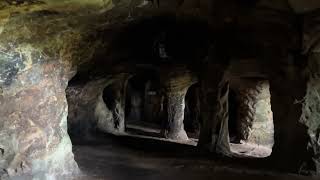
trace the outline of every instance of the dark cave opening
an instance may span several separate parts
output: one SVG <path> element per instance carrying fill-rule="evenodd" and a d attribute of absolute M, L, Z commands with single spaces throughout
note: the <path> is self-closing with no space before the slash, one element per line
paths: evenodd
<path fill-rule="evenodd" d="M 103 100 L 106 105 L 108 109 L 114 109 L 116 105 L 115 98 L 114 99 L 115 95 L 112 89 L 108 86 L 105 89 L 104 87 L 103 94 Z"/>
<path fill-rule="evenodd" d="M 139 135 L 143 135 L 153 137 L 161 137 L 161 129 L 162 123 L 165 117 L 165 113 L 166 109 L 164 102 L 164 97 L 158 75 L 151 69 L 142 69 L 136 73 L 133 77 L 129 79 L 127 84 L 126 91 L 125 121 L 126 125 L 126 132 Z"/>
<path fill-rule="evenodd" d="M 167 30 L 163 36 L 170 39 L 164 39 L 154 36 L 150 39 L 149 45 L 156 41 L 158 42 L 149 53 L 151 53 L 150 57 L 145 58 L 142 64 L 134 61 L 128 71 L 133 77 L 121 81 L 116 80 L 101 89 L 103 104 L 105 104 L 105 108 L 97 108 L 95 104 L 86 104 L 88 110 L 94 112 L 92 117 L 98 115 L 98 121 L 111 121 L 114 129 L 121 129 L 121 123 L 123 123 L 123 132 L 118 134 L 118 130 L 106 131 L 102 130 L 103 132 L 112 133 L 112 139 L 114 134 L 120 136 L 115 138 L 120 144 L 127 143 L 132 147 L 144 150 L 156 151 L 175 151 L 174 148 L 189 151 L 187 146 L 180 147 L 170 144 L 170 143 L 196 146 L 200 132 L 199 126 L 202 121 L 201 116 L 200 101 L 199 97 L 201 82 L 191 85 L 188 89 L 184 98 L 184 118 L 183 120 L 184 128 L 190 141 L 181 143 L 176 140 L 172 140 L 163 136 L 162 130 L 167 125 L 166 119 L 168 116 L 168 98 L 157 71 L 172 66 L 176 66 L 175 61 L 179 62 L 186 58 L 187 67 L 198 73 L 197 61 L 202 62 L 198 57 L 187 56 L 178 56 L 184 53 L 182 46 L 177 55 L 173 53 L 174 47 L 179 46 L 176 41 L 174 46 L 169 44 L 176 33 L 169 35 Z M 247 111 L 243 109 L 247 104 L 242 105 L 244 102 L 259 101 L 255 103 L 260 105 L 260 109 L 252 106 L 253 110 L 267 109 L 272 116 L 270 101 L 270 92 L 266 91 L 267 99 L 262 100 L 255 97 L 246 97 L 246 93 L 251 92 L 251 85 L 261 81 L 262 87 L 262 91 L 269 88 L 269 84 L 264 78 L 243 78 L 246 80 L 237 80 L 231 84 L 228 101 L 229 107 L 229 117 L 228 126 L 231 150 L 234 157 L 249 158 L 264 158 L 271 155 L 274 141 L 273 136 L 274 127 L 271 124 L 265 125 L 258 120 L 265 119 L 265 115 L 260 112 L 249 112 L 260 117 L 248 122 L 242 121 L 243 116 L 247 116 Z M 93 132 L 100 131 L 108 126 L 108 123 L 97 127 L 94 119 L 93 123 L 87 123 L 81 122 L 80 127 L 88 129 Z M 144 53 L 140 48 L 132 53 L 140 57 L 140 53 Z M 77 84 L 80 78 L 78 77 L 70 84 Z M 143 145 L 146 142 L 154 147 L 147 147 Z M 182 41 L 184 45 L 188 43 L 187 38 Z M 166 149 L 169 142 L 171 150 Z M 72 134 L 83 133 L 82 130 Z M 87 81 L 95 81 L 94 78 Z M 100 82 L 94 82 L 94 86 Z M 192 149 L 192 151 L 198 151 L 198 149 Z M 169 62 L 170 57 L 173 62 Z M 249 84 L 250 88 L 245 86 Z M 266 132 L 262 131 L 264 127 Z M 183 39 L 184 36 L 178 38 Z M 135 69 L 134 73 L 131 69 Z M 264 84 L 268 84 L 265 88 Z M 127 139 L 121 136 L 126 136 Z"/>
<path fill-rule="evenodd" d="M 197 83 L 192 85 L 188 88 L 185 98 L 185 102 L 184 119 L 184 128 L 187 133 L 189 138 L 192 138 L 197 140 L 199 138 L 200 130 L 200 126 L 201 118 L 200 113 L 201 115 L 200 104 L 200 99 L 199 95 L 200 91 L 200 85 L 201 84 Z"/>

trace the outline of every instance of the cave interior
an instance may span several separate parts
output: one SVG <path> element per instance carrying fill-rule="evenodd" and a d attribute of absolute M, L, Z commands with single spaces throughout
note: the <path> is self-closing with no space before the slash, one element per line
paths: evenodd
<path fill-rule="evenodd" d="M 137 179 L 141 180 L 160 179 L 242 179 L 290 179 L 294 180 L 319 179 L 320 173 L 320 1 L 315 0 L 103 0 L 0 0 L 0 179 L 81 180 L 107 179 L 116 180 Z"/>

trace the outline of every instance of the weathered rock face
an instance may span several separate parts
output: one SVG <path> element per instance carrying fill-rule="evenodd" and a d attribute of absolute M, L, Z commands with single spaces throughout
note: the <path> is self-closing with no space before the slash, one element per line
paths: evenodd
<path fill-rule="evenodd" d="M 303 51 L 307 54 L 308 58 L 307 61 L 308 61 L 306 69 L 305 74 L 308 78 L 306 85 L 306 91 L 305 96 L 295 103 L 302 104 L 302 112 L 301 117 L 299 122 L 304 125 L 308 129 L 306 130 L 308 137 L 308 150 L 313 159 L 309 159 L 309 167 L 303 167 L 306 169 L 311 169 L 315 171 L 319 176 L 320 172 L 320 151 L 319 130 L 320 126 L 319 115 L 320 110 L 319 109 L 319 58 L 320 46 L 319 41 L 320 33 L 318 24 L 319 20 L 319 11 L 313 11 L 315 12 L 308 13 L 304 16 L 303 33 Z"/>
<path fill-rule="evenodd" d="M 196 77 L 195 77 L 183 67 L 178 66 L 173 69 L 163 68 L 161 74 L 161 80 L 165 88 L 167 101 L 167 112 L 168 116 L 165 124 L 164 131 L 164 136 L 170 139 L 180 140 L 184 141 L 189 139 L 184 128 L 184 122 L 183 124 L 184 119 L 185 99 L 186 94 L 189 87 L 197 81 Z"/>
<path fill-rule="evenodd" d="M 14 78 L 10 84 L 2 83 L 0 107 L 1 120 L 0 139 L 0 144 L 2 155 L 0 163 L 2 178 L 28 175 L 35 178 L 44 179 L 48 176 L 60 175 L 74 173 L 78 173 L 79 170 L 76 163 L 73 158 L 72 148 L 71 142 L 67 133 L 67 103 L 65 94 L 65 90 L 70 74 L 65 69 L 61 63 L 56 62 L 54 63 L 47 63 L 34 65 L 26 70 L 19 69 L 19 73 L 10 78 Z M 7 77 L 1 80 L 8 81 Z"/>
<path fill-rule="evenodd" d="M 272 148 L 273 144 L 273 135 L 274 131 L 272 111 L 271 110 L 269 85 L 268 81 L 264 80 L 246 79 L 239 80 L 230 80 L 234 90 L 237 94 L 238 110 L 237 121 L 238 126 L 237 126 L 240 139 L 250 143 L 267 146 Z"/>
<path fill-rule="evenodd" d="M 0 106 L 0 146 L 2 154 L 0 158 L 0 179 L 20 177 L 24 179 L 32 178 L 45 179 L 68 174 L 79 173 L 79 169 L 73 157 L 71 141 L 67 133 L 67 123 L 68 109 L 65 90 L 70 79 L 75 72 L 73 66 L 89 59 L 92 55 L 91 48 L 81 51 L 79 47 L 84 37 L 90 34 L 89 31 L 83 31 L 89 24 L 81 24 L 80 20 L 87 21 L 88 16 L 78 19 L 78 14 L 64 14 L 64 8 L 55 11 L 47 4 L 27 3 L 23 5 L 9 5 L 1 6 L 0 15 L 0 87 L 1 91 Z M 98 41 L 90 42 L 93 50 Z M 66 9 L 71 6 L 64 6 Z"/>
<path fill-rule="evenodd" d="M 307 133 L 306 129 L 303 125 L 299 123 L 299 119 L 301 115 L 302 109 L 301 104 L 295 102 L 303 98 L 305 94 L 306 83 L 298 66 L 289 65 L 285 68 L 281 70 L 286 73 L 283 75 L 278 74 L 275 76 L 271 76 L 269 80 L 270 84 L 271 102 L 271 106 L 273 114 L 274 124 L 274 143 L 273 150 L 270 158 L 276 161 L 277 159 L 281 159 L 285 162 L 289 162 L 289 165 L 281 162 L 275 167 L 285 170 L 295 171 L 296 169 L 300 168 L 304 161 L 308 158 L 307 149 Z M 279 69 L 274 72 L 279 73 Z M 284 83 L 284 79 L 286 80 Z"/>
<path fill-rule="evenodd" d="M 202 122 L 200 128 L 200 134 L 199 139 L 198 146 L 202 148 L 208 149 L 211 151 L 218 151 L 227 154 L 231 153 L 228 147 L 229 141 L 229 134 L 227 126 L 228 124 L 228 98 L 229 86 L 227 81 L 225 78 L 225 70 L 227 69 L 227 65 L 223 64 L 220 65 L 212 63 L 208 63 L 204 69 L 199 78 L 201 86 L 200 95 L 201 99 L 200 104 Z"/>
<path fill-rule="evenodd" d="M 75 83 L 74 85 L 70 85 L 67 90 L 67 96 L 69 107 L 69 114 L 68 118 L 69 130 L 72 136 L 86 139 L 90 139 L 93 131 L 97 130 L 115 134 L 124 133 L 125 127 L 124 111 L 125 89 L 129 74 L 122 73 L 117 75 L 110 75 L 104 78 L 103 77 L 96 80 L 90 80 L 86 82 Z"/>
<path fill-rule="evenodd" d="M 185 98 L 186 90 L 181 90 L 183 91 L 175 92 L 169 92 L 167 93 L 168 101 L 167 107 L 168 117 L 167 123 L 164 134 L 166 138 L 184 141 L 189 139 L 184 128 L 184 124 L 183 122 L 184 118 Z"/>
<path fill-rule="evenodd" d="M 91 61 L 100 49 L 104 49 L 103 55 L 108 54 L 107 42 L 102 45 L 102 38 L 97 36 L 97 32 L 106 27 L 108 23 L 127 22 L 140 14 L 133 14 L 128 18 L 130 11 L 136 8 L 141 9 L 140 4 L 133 4 L 124 1 L 113 4 L 108 1 L 89 1 L 82 2 L 70 1 L 66 2 L 62 1 L 57 2 L 49 1 L 42 3 L 34 3 L 30 1 L 17 6 L 13 3 L 8 6 L 0 6 L 6 11 L 1 11 L 0 44 L 1 57 L 0 61 L 1 93 L 1 123 L 0 131 L 3 156 L 1 163 L 2 172 L 10 176 L 23 175 L 41 176 L 45 174 L 51 175 L 78 172 L 78 168 L 73 158 L 70 141 L 66 131 L 66 124 L 67 110 L 65 94 L 64 90 L 76 66 L 79 72 L 85 71 L 91 67 Z M 100 89 L 107 84 L 94 80 L 83 87 L 76 86 L 68 88 L 70 104 L 69 113 L 70 125 L 77 124 L 79 129 L 70 128 L 74 134 L 85 134 L 92 127 L 88 121 L 79 119 L 93 115 L 94 121 L 98 127 L 109 132 L 124 131 L 124 92 L 118 92 L 123 90 L 125 86 L 122 82 L 113 88 L 115 99 L 114 105 L 109 109 L 104 101 Z M 112 8 L 117 3 L 117 8 L 107 16 L 108 22 L 101 14 Z M 154 7 L 151 3 L 147 3 L 149 8 Z M 87 106 L 87 111 L 83 111 L 83 106 Z M 95 92 L 91 86 L 97 86 L 94 90 L 100 90 Z M 17 13 L 9 14 L 16 9 Z M 145 14 L 154 14 L 149 11 Z M 36 109 L 39 105 L 42 108 Z M 49 67 L 53 64 L 54 68 Z M 18 169 L 22 167 L 23 171 Z"/>
<path fill-rule="evenodd" d="M 308 148 L 313 157 L 312 159 L 313 163 L 313 167 L 318 173 L 320 169 L 320 133 L 319 135 L 320 130 L 319 111 L 320 113 L 319 104 L 319 90 L 320 92 L 319 85 L 319 59 L 320 57 L 318 53 L 310 54 L 309 61 L 309 68 L 310 78 L 307 85 L 307 90 L 305 98 L 303 100 L 303 108 L 302 115 L 300 121 L 302 124 L 306 125 L 308 129 L 309 141 Z"/>
<path fill-rule="evenodd" d="M 112 115 L 112 119 L 109 118 L 105 119 L 101 119 L 101 115 L 98 121 L 98 125 L 99 129 L 100 129 L 107 132 L 117 134 L 126 132 L 125 131 L 125 107 L 126 91 L 127 83 L 129 78 L 128 74 L 122 74 L 119 79 L 114 82 L 114 83 L 104 89 L 103 96 L 102 96 L 107 108 L 108 108 Z M 99 114 L 99 111 L 96 111 L 96 114 Z"/>
<path fill-rule="evenodd" d="M 76 84 L 74 85 L 70 84 L 66 90 L 67 94 L 68 105 L 68 128 L 70 135 L 77 137 L 81 137 L 85 138 L 89 136 L 91 131 L 96 128 L 98 122 L 103 111 L 102 108 L 105 107 L 105 104 L 102 97 L 103 89 L 112 82 L 112 78 L 104 78 L 106 79 L 94 80 L 80 84 Z M 104 110 L 108 113 L 108 108 Z M 98 119 L 94 118 L 97 117 Z"/>

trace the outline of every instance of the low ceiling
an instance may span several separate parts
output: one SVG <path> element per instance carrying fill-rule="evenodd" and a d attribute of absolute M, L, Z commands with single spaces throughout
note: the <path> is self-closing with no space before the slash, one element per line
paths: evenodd
<path fill-rule="evenodd" d="M 37 6 L 54 7 L 60 9 L 76 9 L 80 6 L 91 7 L 89 8 L 96 7 L 100 9 L 108 10 L 115 6 L 121 5 L 128 6 L 138 6 L 144 4 L 149 4 L 146 2 L 158 2 L 155 0 L 0 0 L 0 10 L 9 5 L 18 6 L 16 5 L 36 4 Z M 306 13 L 320 8 L 320 0 L 241 0 L 243 1 L 235 0 L 241 3 L 253 2 L 257 2 L 262 5 L 274 9 L 282 9 L 291 8 L 297 13 Z M 199 4 L 208 5 L 209 0 L 158 0 L 162 6 L 167 5 L 168 3 L 172 5 L 176 4 L 184 4 L 187 6 L 191 4 Z M 231 0 L 215 0 L 218 1 L 224 2 L 228 2 Z"/>

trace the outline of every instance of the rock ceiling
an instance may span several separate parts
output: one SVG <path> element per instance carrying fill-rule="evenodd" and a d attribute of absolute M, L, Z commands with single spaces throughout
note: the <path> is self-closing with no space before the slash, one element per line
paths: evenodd
<path fill-rule="evenodd" d="M 38 6 L 55 7 L 63 5 L 65 9 L 67 7 L 64 5 L 72 5 L 76 8 L 77 7 L 73 5 L 82 6 L 95 6 L 102 7 L 106 9 L 110 9 L 116 5 L 130 5 L 143 6 L 149 3 L 160 4 L 164 5 L 171 4 L 181 5 L 184 4 L 208 4 L 207 0 L 159 0 L 160 1 L 152 0 L 90 0 L 92 1 L 86 0 L 3 0 L 0 4 L 0 10 L 5 7 L 9 5 L 10 6 L 19 6 L 24 5 L 37 4 Z M 254 3 L 276 9 L 283 9 L 290 8 L 297 13 L 306 13 L 320 8 L 320 0 L 242 0 L 243 2 L 248 3 Z M 228 2 L 233 0 L 227 0 Z"/>

